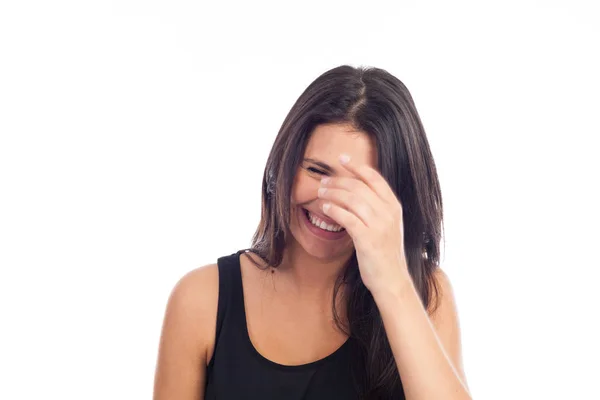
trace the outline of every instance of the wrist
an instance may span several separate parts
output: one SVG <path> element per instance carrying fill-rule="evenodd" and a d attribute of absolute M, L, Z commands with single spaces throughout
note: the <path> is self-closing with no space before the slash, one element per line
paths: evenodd
<path fill-rule="evenodd" d="M 389 280 L 371 289 L 370 290 L 374 299 L 377 304 L 384 303 L 402 301 L 406 296 L 416 292 L 412 279 L 407 270 L 402 270 L 396 279 Z"/>

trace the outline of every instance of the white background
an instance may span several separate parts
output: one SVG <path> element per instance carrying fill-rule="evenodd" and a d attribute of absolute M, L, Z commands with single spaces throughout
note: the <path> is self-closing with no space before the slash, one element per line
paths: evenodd
<path fill-rule="evenodd" d="M 591 2 L 543 1 L 498 2 L 497 6 L 451 2 L 436 4 L 424 2 L 240 2 L 212 4 L 195 1 L 12 1 L 0 4 L 0 399 L 150 399 L 164 305 L 173 286 L 184 273 L 249 245 L 260 214 L 260 184 L 266 157 L 282 122 L 297 97 L 320 73 L 342 64 L 378 66 L 389 71 L 408 85 L 422 118 L 438 168 L 445 208 L 446 246 L 442 265 L 454 284 L 462 329 L 464 362 L 471 391 L 477 399 L 599 399 L 598 284 L 598 175 L 600 15 Z"/>

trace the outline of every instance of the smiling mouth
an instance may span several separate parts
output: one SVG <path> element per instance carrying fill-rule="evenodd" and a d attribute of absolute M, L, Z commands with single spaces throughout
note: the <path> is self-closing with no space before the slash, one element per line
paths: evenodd
<path fill-rule="evenodd" d="M 317 216 L 312 214 L 308 209 L 302 209 L 306 216 L 309 222 L 316 227 L 324 231 L 335 232 L 341 232 L 346 229 L 337 224 L 331 224 L 324 221 Z"/>

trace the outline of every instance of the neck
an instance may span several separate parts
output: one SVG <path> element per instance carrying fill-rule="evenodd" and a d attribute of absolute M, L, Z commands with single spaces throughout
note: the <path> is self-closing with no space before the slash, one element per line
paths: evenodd
<path fill-rule="evenodd" d="M 333 290 L 336 281 L 343 269 L 351 254 L 344 254 L 338 257 L 329 259 L 323 259 L 317 258 L 308 253 L 298 244 L 287 246 L 284 251 L 282 263 L 278 269 L 284 274 L 291 278 L 289 284 L 298 294 L 330 295 Z"/>

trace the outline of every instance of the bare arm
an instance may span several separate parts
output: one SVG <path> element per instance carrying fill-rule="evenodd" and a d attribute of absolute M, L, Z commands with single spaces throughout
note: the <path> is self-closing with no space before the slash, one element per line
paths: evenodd
<path fill-rule="evenodd" d="M 218 272 L 217 265 L 213 264 L 192 271 L 181 278 L 172 291 L 167 304 L 159 347 L 154 386 L 154 400 L 203 400 L 206 375 L 206 365 L 212 352 L 216 327 L 216 318 L 218 298 Z"/>
<path fill-rule="evenodd" d="M 471 399 L 465 380 L 460 357 L 460 344 L 458 321 L 454 299 L 449 281 L 444 273 L 438 269 L 435 278 L 440 287 L 439 307 L 431 319 L 422 305 L 420 298 L 410 276 L 404 246 L 404 212 L 397 196 L 382 175 L 370 165 L 354 163 L 346 153 L 339 156 L 340 164 L 358 178 L 336 177 L 323 177 L 318 193 L 319 198 L 326 200 L 322 207 L 323 212 L 345 227 L 353 240 L 362 281 L 371 292 L 379 310 L 402 382 L 407 400 L 428 400 L 432 399 L 459 400 Z"/>
<path fill-rule="evenodd" d="M 391 346 L 402 381 L 406 398 L 408 400 L 441 399 L 456 399 L 464 400 L 471 399 L 462 365 L 459 323 L 452 289 L 447 276 L 439 269 L 435 274 L 439 285 L 439 307 L 430 318 L 421 303 L 416 290 L 410 278 L 396 293 L 384 293 L 375 298 L 383 320 L 387 336 Z"/>

